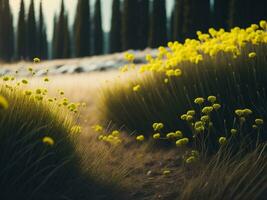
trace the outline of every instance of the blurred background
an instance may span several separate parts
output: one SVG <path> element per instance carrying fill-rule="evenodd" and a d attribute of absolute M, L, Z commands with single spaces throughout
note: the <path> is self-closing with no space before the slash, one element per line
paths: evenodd
<path fill-rule="evenodd" d="M 185 38 L 196 38 L 196 31 L 206 32 L 209 27 L 229 29 L 235 26 L 245 27 L 262 19 L 267 19 L 267 0 L 42 0 L 0 0 L 0 61 L 7 62 L 22 60 L 29 60 L 35 57 L 39 57 L 42 59 L 52 59 L 82 57 L 120 52 L 131 49 L 142 50 L 149 47 L 154 48 L 165 44 L 169 41 L 178 41 L 182 42 Z"/>

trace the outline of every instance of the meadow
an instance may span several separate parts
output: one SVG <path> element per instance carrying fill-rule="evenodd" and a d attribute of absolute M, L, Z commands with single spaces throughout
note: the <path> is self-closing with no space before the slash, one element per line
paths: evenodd
<path fill-rule="evenodd" d="M 0 91 L 0 199 L 45 199 L 115 199 L 129 200 L 162 199 L 166 200 L 217 199 L 265 199 L 267 195 L 267 167 L 266 146 L 267 94 L 266 90 L 267 80 L 267 21 L 261 21 L 245 29 L 236 27 L 229 31 L 210 29 L 208 33 L 196 32 L 198 39 L 186 39 L 184 43 L 169 42 L 166 47 L 159 47 L 157 56 L 146 55 L 146 64 L 137 64 L 133 54 L 125 53 L 125 59 L 129 62 L 124 67 L 103 72 L 94 72 L 83 74 L 49 76 L 49 69 L 46 77 L 35 76 L 35 64 L 43 61 L 37 58 L 28 66 L 24 66 L 29 76 L 23 77 L 12 74 L 2 76 Z"/>

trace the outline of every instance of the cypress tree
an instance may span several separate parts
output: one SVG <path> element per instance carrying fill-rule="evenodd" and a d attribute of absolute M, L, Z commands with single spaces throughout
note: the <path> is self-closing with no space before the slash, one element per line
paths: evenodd
<path fill-rule="evenodd" d="M 0 60 L 3 60 L 4 48 L 4 22 L 3 20 L 4 16 L 3 18 L 4 14 L 3 5 L 3 0 L 0 0 Z"/>
<path fill-rule="evenodd" d="M 110 53 L 119 52 L 122 50 L 121 29 L 121 15 L 122 15 L 120 7 L 121 6 L 120 1 L 121 0 L 113 0 L 112 9 L 111 27 L 109 39 L 110 45 Z"/>
<path fill-rule="evenodd" d="M 210 26 L 210 1 L 208 0 L 198 1 L 200 0 L 184 0 L 184 4 L 183 9 L 184 7 L 183 22 L 183 36 L 186 37 L 194 38 L 196 34 L 196 31 L 207 31 L 207 30 Z"/>
<path fill-rule="evenodd" d="M 162 45 L 166 45 L 167 41 L 167 30 L 166 23 L 167 25 L 166 12 L 166 5 L 165 0 L 153 0 L 152 13 L 151 18 L 149 44 L 149 46 L 154 48 Z"/>
<path fill-rule="evenodd" d="M 1 55 L 2 59 L 6 61 L 10 61 L 14 56 L 14 35 L 13 18 L 8 0 L 4 0 L 0 2 L 1 4 L 1 42 Z"/>
<path fill-rule="evenodd" d="M 39 19 L 38 34 L 38 38 L 37 42 L 38 46 L 38 56 L 42 59 L 46 59 L 47 57 L 47 41 L 46 30 L 44 22 L 43 13 L 42 5 L 42 1 L 40 1 L 39 12 Z"/>
<path fill-rule="evenodd" d="M 28 38 L 27 41 L 28 54 L 28 58 L 32 59 L 33 58 L 36 56 L 37 56 L 37 31 L 35 15 L 34 5 L 34 1 L 32 0 L 31 1 L 28 14 L 27 25 L 28 29 L 27 30 L 28 35 L 27 33 Z"/>
<path fill-rule="evenodd" d="M 251 24 L 253 23 L 257 23 L 261 20 L 267 20 L 267 1 L 265 0 L 250 0 L 248 5 L 250 9 L 249 22 L 247 23 Z"/>
<path fill-rule="evenodd" d="M 214 2 L 213 19 L 214 22 L 213 25 L 216 28 L 222 28 L 227 29 L 228 27 L 229 9 L 230 7 L 229 2 L 230 4 L 230 0 L 215 0 Z"/>
<path fill-rule="evenodd" d="M 75 55 L 78 57 L 90 56 L 90 47 L 91 46 L 90 41 L 91 36 L 90 33 L 90 5 L 89 0 L 79 0 L 77 6 L 75 21 Z"/>
<path fill-rule="evenodd" d="M 56 50 L 56 44 L 58 39 L 57 32 L 57 16 L 55 13 L 53 21 L 53 31 L 52 42 L 51 49 L 52 47 L 51 53 L 52 51 L 52 58 L 56 58 L 57 51 Z"/>
<path fill-rule="evenodd" d="M 99 55 L 103 53 L 103 37 L 102 20 L 101 8 L 101 4 L 100 0 L 96 0 L 95 4 L 94 15 L 94 44 L 93 42 L 94 48 L 93 47 L 95 56 L 96 55 Z"/>
<path fill-rule="evenodd" d="M 129 0 L 124 0 L 123 2 L 122 21 L 122 48 L 123 50 L 134 49 L 138 48 L 137 35 L 138 25 L 138 21 L 137 10 L 138 6 L 137 1 Z"/>
<path fill-rule="evenodd" d="M 65 22 L 65 11 L 64 0 L 62 0 L 61 3 L 61 7 L 59 16 L 55 29 L 56 27 L 57 36 L 62 35 L 62 31 L 64 30 Z M 63 58 L 64 56 L 64 39 L 61 38 L 63 37 L 57 37 L 55 41 L 55 58 Z M 64 33 L 63 34 L 64 36 Z"/>
<path fill-rule="evenodd" d="M 63 56 L 61 57 L 65 58 L 69 58 L 71 56 L 70 41 L 70 35 L 68 23 L 68 15 L 65 15 L 64 20 L 64 34 L 63 43 L 64 47 Z"/>
<path fill-rule="evenodd" d="M 249 13 L 252 14 L 250 9 L 251 9 L 249 5 L 249 0 L 231 0 L 230 3 L 230 10 L 229 23 L 229 27 L 239 26 L 243 28 L 248 26 L 250 23 L 249 16 L 250 18 Z"/>
<path fill-rule="evenodd" d="M 149 26 L 149 0 L 139 0 L 138 3 L 138 10 L 135 12 L 139 12 L 138 16 L 138 24 L 137 35 L 138 49 L 145 49 L 148 45 Z"/>
<path fill-rule="evenodd" d="M 183 0 L 175 0 L 175 3 L 172 18 L 172 28 L 173 26 L 172 33 L 172 39 L 176 41 L 181 41 L 183 38 L 182 32 L 183 18 Z"/>
<path fill-rule="evenodd" d="M 26 59 L 27 57 L 27 31 L 25 15 L 25 9 L 24 0 L 21 0 L 20 5 L 19 17 L 18 21 L 17 32 L 17 57 L 20 59 Z"/>

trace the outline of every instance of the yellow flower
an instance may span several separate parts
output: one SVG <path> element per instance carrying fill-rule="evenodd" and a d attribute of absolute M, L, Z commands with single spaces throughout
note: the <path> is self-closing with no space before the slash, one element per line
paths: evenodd
<path fill-rule="evenodd" d="M 8 76 L 4 76 L 3 79 L 3 81 L 9 81 L 10 79 L 10 77 Z"/>
<path fill-rule="evenodd" d="M 243 113 L 246 117 L 247 116 L 253 113 L 252 110 L 245 108 L 247 109 L 243 109 Z"/>
<path fill-rule="evenodd" d="M 136 140 L 142 142 L 140 141 L 144 141 L 144 139 L 145 139 L 143 135 L 138 135 L 136 138 Z"/>
<path fill-rule="evenodd" d="M 208 122 L 209 120 L 209 116 L 207 115 L 205 115 L 201 117 L 201 121 L 204 122 Z"/>
<path fill-rule="evenodd" d="M 237 134 L 237 130 L 235 129 L 231 129 L 230 131 L 232 135 L 236 135 Z"/>
<path fill-rule="evenodd" d="M 259 118 L 257 119 L 255 119 L 255 124 L 258 125 L 262 125 L 264 122 L 264 120 Z"/>
<path fill-rule="evenodd" d="M 175 137 L 180 138 L 184 137 L 183 136 L 183 134 L 180 130 L 176 130 L 178 131 L 175 131 Z"/>
<path fill-rule="evenodd" d="M 192 121 L 193 120 L 193 116 L 189 115 L 186 116 L 186 121 Z"/>
<path fill-rule="evenodd" d="M 97 124 L 97 125 L 92 126 L 92 128 L 93 128 L 95 132 L 99 132 L 103 131 L 103 127 L 102 126 Z"/>
<path fill-rule="evenodd" d="M 267 22 L 265 20 L 261 20 L 260 23 L 260 27 L 263 29 L 267 29 Z"/>
<path fill-rule="evenodd" d="M 189 110 L 188 112 L 187 110 L 187 115 L 189 115 L 194 116 L 196 112 L 194 111 L 196 110 Z"/>
<path fill-rule="evenodd" d="M 235 110 L 235 114 L 240 117 L 244 115 L 244 111 L 240 109 L 236 109 L 238 110 Z"/>
<path fill-rule="evenodd" d="M 99 141 L 103 140 L 104 136 L 103 135 L 99 135 L 98 138 L 98 140 L 101 140 Z"/>
<path fill-rule="evenodd" d="M 216 96 L 209 96 L 208 99 L 209 102 L 214 103 L 216 100 Z"/>
<path fill-rule="evenodd" d="M 166 77 L 164 80 L 164 84 L 165 82 L 167 84 L 169 81 L 168 77 L 167 79 Z"/>
<path fill-rule="evenodd" d="M 47 77 L 45 77 L 44 80 L 44 82 L 49 82 L 49 78 Z"/>
<path fill-rule="evenodd" d="M 32 72 L 33 70 L 32 66 L 31 68 L 30 66 L 28 69 L 29 72 Z"/>
<path fill-rule="evenodd" d="M 199 105 L 204 103 L 204 98 L 200 97 L 196 98 L 194 101 L 194 103 L 199 104 Z"/>
<path fill-rule="evenodd" d="M 195 156 L 191 156 L 187 158 L 185 162 L 188 164 L 195 162 L 197 160 Z"/>
<path fill-rule="evenodd" d="M 38 58 L 36 57 L 33 59 L 34 63 L 39 63 L 41 60 Z"/>
<path fill-rule="evenodd" d="M 252 52 L 248 54 L 249 59 L 250 58 L 252 58 L 256 57 L 256 53 L 254 52 Z"/>
<path fill-rule="evenodd" d="M 42 92 L 43 91 L 39 88 L 36 89 L 36 94 L 41 94 Z"/>
<path fill-rule="evenodd" d="M 175 138 L 175 133 L 173 132 L 171 132 L 166 135 L 166 136 L 168 139 L 172 139 Z"/>
<path fill-rule="evenodd" d="M 120 132 L 118 130 L 114 130 L 113 132 L 112 130 L 112 136 L 117 137 L 119 136 Z"/>
<path fill-rule="evenodd" d="M 182 120 L 186 120 L 187 118 L 187 114 L 182 114 L 184 115 L 181 115 L 180 119 Z"/>
<path fill-rule="evenodd" d="M 164 126 L 164 124 L 162 123 L 153 123 L 152 128 L 153 126 L 154 131 L 158 131 L 162 129 Z"/>
<path fill-rule="evenodd" d="M 5 97 L 4 98 L 1 94 L 0 96 L 0 110 L 3 110 L 1 109 L 6 110 L 9 106 L 9 104 Z"/>
<path fill-rule="evenodd" d="M 160 139 L 160 133 L 155 133 L 154 135 L 153 133 L 153 138 L 156 139 Z"/>
<path fill-rule="evenodd" d="M 24 79 L 21 81 L 23 84 L 28 84 L 28 80 Z"/>
<path fill-rule="evenodd" d="M 184 146 L 188 144 L 189 140 L 188 138 L 183 138 L 181 139 L 180 139 L 176 141 L 176 145 L 177 147 Z"/>
<path fill-rule="evenodd" d="M 25 93 L 24 94 L 29 96 L 33 93 L 32 92 L 31 90 L 27 90 L 23 92 Z"/>
<path fill-rule="evenodd" d="M 170 170 L 164 170 L 163 173 L 163 175 L 169 175 L 170 174 Z"/>
<path fill-rule="evenodd" d="M 141 86 L 139 84 L 133 87 L 133 91 L 135 92 L 139 91 Z"/>
<path fill-rule="evenodd" d="M 133 54 L 128 53 L 127 52 L 124 56 L 125 59 L 130 62 L 133 62 L 135 57 L 134 56 Z"/>
<path fill-rule="evenodd" d="M 221 145 L 225 145 L 227 142 L 227 141 L 226 137 L 221 137 L 219 138 L 219 142 Z"/>
<path fill-rule="evenodd" d="M 55 142 L 54 141 L 51 137 L 46 136 L 46 138 L 45 136 L 42 140 L 44 144 L 51 146 L 53 146 Z"/>
<path fill-rule="evenodd" d="M 211 106 L 207 106 L 202 109 L 202 113 L 207 114 L 208 114 L 213 111 L 213 107 Z"/>

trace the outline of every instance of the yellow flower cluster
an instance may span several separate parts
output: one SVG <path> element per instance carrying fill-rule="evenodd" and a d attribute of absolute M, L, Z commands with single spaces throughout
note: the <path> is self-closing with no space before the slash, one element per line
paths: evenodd
<path fill-rule="evenodd" d="M 167 48 L 163 47 L 158 47 L 158 53 L 156 57 L 152 57 L 150 54 L 146 56 L 147 63 L 143 65 L 139 69 L 141 73 L 148 71 L 165 73 L 167 77 L 170 76 L 181 76 L 182 72 L 179 66 L 186 62 L 197 64 L 202 61 L 206 57 L 213 57 L 222 52 L 223 53 L 231 55 L 235 58 L 241 55 L 242 50 L 247 44 L 251 44 L 256 45 L 263 43 L 267 43 L 267 30 L 266 26 L 267 22 L 263 20 L 258 24 L 253 24 L 249 27 L 245 29 L 240 28 L 236 27 L 232 29 L 228 32 L 223 29 L 216 30 L 213 28 L 209 29 L 208 33 L 197 32 L 198 39 L 186 39 L 184 44 L 177 42 L 169 42 Z M 256 52 L 250 52 L 248 55 L 249 58 L 256 58 Z M 126 54 L 126 59 L 131 61 L 133 57 Z M 216 100 L 211 97 L 210 102 Z"/>
<path fill-rule="evenodd" d="M 153 126 L 154 131 L 158 131 L 162 129 L 164 126 L 164 124 L 162 123 L 153 123 L 152 128 Z"/>
<path fill-rule="evenodd" d="M 188 122 L 192 129 L 193 130 L 197 133 L 199 133 L 204 132 L 206 128 L 208 128 L 212 127 L 213 124 L 210 117 L 211 113 L 218 110 L 221 106 L 219 103 L 216 103 L 217 99 L 217 97 L 215 96 L 208 96 L 207 101 L 203 97 L 199 97 L 195 98 L 194 103 L 200 106 L 200 111 L 202 112 L 198 114 L 200 114 L 200 119 L 197 119 L 195 110 L 188 110 L 186 114 L 182 114 L 180 117 L 180 119 Z M 207 103 L 209 104 L 206 106 L 203 105 Z"/>

